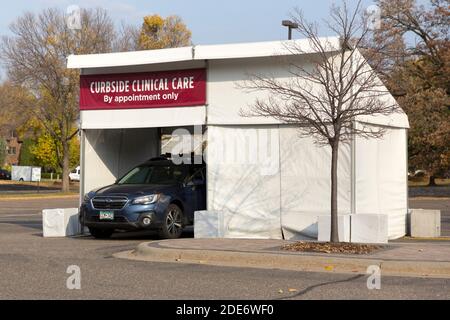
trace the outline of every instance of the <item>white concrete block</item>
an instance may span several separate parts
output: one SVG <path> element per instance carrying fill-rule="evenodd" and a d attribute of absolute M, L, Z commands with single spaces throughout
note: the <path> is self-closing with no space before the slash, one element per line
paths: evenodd
<path fill-rule="evenodd" d="M 318 216 L 318 241 L 323 242 L 330 242 L 331 224 L 331 216 Z M 344 242 L 350 242 L 350 215 L 338 215 L 338 229 L 339 241 Z"/>
<path fill-rule="evenodd" d="M 223 238 L 223 216 L 220 212 L 214 211 L 196 211 L 194 215 L 194 238 Z"/>
<path fill-rule="evenodd" d="M 286 211 L 282 213 L 281 221 L 281 225 L 285 241 L 286 240 L 309 240 L 318 238 L 318 214 L 308 213 L 308 214 L 301 212 Z"/>
<path fill-rule="evenodd" d="M 412 237 L 441 237 L 441 214 L 440 210 L 411 209 L 410 218 L 410 232 Z"/>
<path fill-rule="evenodd" d="M 358 243 L 388 243 L 388 216 L 381 214 L 352 214 L 350 218 L 351 220 L 351 242 Z"/>
<path fill-rule="evenodd" d="M 73 236 L 81 233 L 81 227 L 78 218 L 78 208 L 68 208 L 64 209 L 46 209 L 42 211 L 43 221 L 43 237 L 60 237 Z"/>

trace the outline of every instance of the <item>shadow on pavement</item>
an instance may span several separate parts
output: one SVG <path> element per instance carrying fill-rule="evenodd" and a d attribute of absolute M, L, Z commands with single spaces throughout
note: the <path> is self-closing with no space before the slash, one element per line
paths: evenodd
<path fill-rule="evenodd" d="M 280 298 L 276 300 L 280 300 L 291 299 L 296 297 L 300 297 L 317 288 L 324 286 L 353 281 L 362 278 L 366 276 L 367 275 L 360 274 L 355 276 L 354 276 L 341 280 L 325 282 L 310 286 L 294 295 Z"/>

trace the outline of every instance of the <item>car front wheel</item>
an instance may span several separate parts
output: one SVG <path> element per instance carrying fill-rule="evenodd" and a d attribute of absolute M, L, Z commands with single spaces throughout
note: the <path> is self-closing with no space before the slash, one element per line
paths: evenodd
<path fill-rule="evenodd" d="M 160 233 L 160 237 L 167 239 L 176 239 L 180 237 L 182 233 L 183 229 L 183 215 L 182 211 L 178 206 L 174 204 L 170 204 L 168 207 L 164 216 L 163 224 Z"/>
<path fill-rule="evenodd" d="M 110 238 L 113 233 L 114 230 L 106 229 L 89 228 L 89 230 L 92 236 L 98 239 L 106 239 Z"/>

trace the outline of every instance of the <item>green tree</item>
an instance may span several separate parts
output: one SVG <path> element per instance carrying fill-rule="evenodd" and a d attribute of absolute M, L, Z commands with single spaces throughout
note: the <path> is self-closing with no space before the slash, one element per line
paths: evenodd
<path fill-rule="evenodd" d="M 0 138 L 0 168 L 4 166 L 5 163 L 7 150 L 6 151 L 7 146 L 5 140 L 2 138 Z"/>
<path fill-rule="evenodd" d="M 19 160 L 19 165 L 26 166 L 33 166 L 37 165 L 37 162 L 35 157 L 33 153 L 32 154 L 32 149 L 36 142 L 31 138 L 24 138 L 23 141 L 20 151 Z"/>

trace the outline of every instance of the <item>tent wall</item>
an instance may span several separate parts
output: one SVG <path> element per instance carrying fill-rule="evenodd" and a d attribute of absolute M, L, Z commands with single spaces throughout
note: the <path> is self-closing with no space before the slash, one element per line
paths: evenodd
<path fill-rule="evenodd" d="M 271 126 L 260 125 L 243 127 L 231 126 L 208 126 L 208 209 L 224 214 L 225 237 L 282 238 L 281 229 L 287 239 L 310 237 L 317 237 L 317 216 L 330 214 L 330 169 L 331 153 L 328 147 L 318 147 L 311 138 L 299 138 L 297 129 L 289 126 Z M 351 190 L 351 169 L 350 162 L 351 154 L 349 145 L 345 145 L 340 149 L 339 168 L 339 214 L 350 214 Z"/>
<path fill-rule="evenodd" d="M 385 132 L 383 138 L 379 139 L 368 139 L 357 137 L 355 143 L 355 214 L 384 214 L 388 215 L 388 233 L 390 240 L 404 236 L 406 232 L 408 203 L 407 186 L 407 130 L 399 128 L 384 128 Z"/>
<path fill-rule="evenodd" d="M 208 210 L 220 212 L 224 215 L 225 237 L 282 238 L 281 229 L 286 239 L 318 238 L 317 222 L 319 216 L 330 215 L 330 175 L 331 149 L 326 146 L 318 146 L 311 137 L 300 137 L 296 128 L 290 126 L 266 125 L 246 126 L 208 126 Z M 356 137 L 353 144 L 342 144 L 339 151 L 338 166 L 338 215 L 361 214 L 388 215 L 388 235 L 391 240 L 405 235 L 407 207 L 406 129 L 386 128 L 383 139 L 367 139 Z"/>
<path fill-rule="evenodd" d="M 278 149 L 279 151 L 278 126 L 254 126 L 250 127 L 220 126 L 209 126 L 208 131 L 207 169 L 208 192 L 208 210 L 220 212 L 224 217 L 224 236 L 231 238 L 249 238 L 278 239 L 282 238 L 280 224 L 280 183 Z"/>
<path fill-rule="evenodd" d="M 306 56 L 301 56 L 294 59 L 275 57 L 246 60 L 240 59 L 210 61 L 208 75 L 208 103 L 207 112 L 209 125 L 229 125 L 280 124 L 281 122 L 273 118 L 259 117 L 243 117 L 240 111 L 249 111 L 250 106 L 254 103 L 257 98 L 264 100 L 269 96 L 267 91 L 259 90 L 250 92 L 242 88 L 251 75 L 259 75 L 263 74 L 281 80 L 287 80 L 292 77 L 286 67 L 286 63 L 290 61 L 301 64 L 306 62 Z"/>
<path fill-rule="evenodd" d="M 328 145 L 322 146 L 315 144 L 312 137 L 300 137 L 298 129 L 283 125 L 280 130 L 281 184 L 281 213 L 283 230 L 286 238 L 302 239 L 303 237 L 318 238 L 318 216 L 330 214 L 331 202 L 331 182 L 330 178 L 331 170 L 331 149 Z M 351 214 L 351 150 L 349 144 L 341 144 L 338 156 L 338 214 Z"/>
<path fill-rule="evenodd" d="M 110 130 L 98 129 L 84 130 L 84 144 L 83 148 L 84 152 L 82 164 L 84 164 L 84 168 L 82 168 L 83 176 L 82 194 L 99 187 L 114 183 L 116 179 L 120 177 L 137 165 L 153 157 L 159 155 L 160 147 L 158 132 L 156 128 L 149 128 L 145 129 L 122 129 Z"/>

